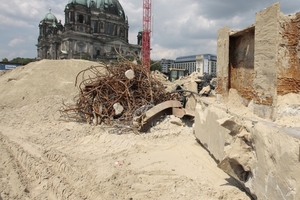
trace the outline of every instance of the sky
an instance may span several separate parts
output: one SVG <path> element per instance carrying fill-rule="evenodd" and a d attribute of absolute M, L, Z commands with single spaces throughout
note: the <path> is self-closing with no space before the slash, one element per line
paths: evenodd
<path fill-rule="evenodd" d="M 151 60 L 159 60 L 163 58 L 170 59 L 177 59 L 175 57 L 209 53 L 216 54 L 216 42 L 218 29 L 227 26 L 232 30 L 237 30 L 245 28 L 255 22 L 255 13 L 279 1 L 273 0 L 152 0 L 152 12 L 153 18 L 152 22 L 151 47 Z M 36 45 L 39 32 L 38 24 L 49 11 L 50 7 L 52 12 L 64 25 L 64 9 L 69 0 L 0 0 L 0 61 L 4 58 L 12 59 L 18 57 L 31 58 L 35 58 L 37 55 Z M 143 0 L 119 0 L 128 18 L 129 24 L 129 43 L 137 44 L 137 33 L 142 30 Z M 285 15 L 295 13 L 300 11 L 300 0 L 280 0 L 281 10 Z"/>

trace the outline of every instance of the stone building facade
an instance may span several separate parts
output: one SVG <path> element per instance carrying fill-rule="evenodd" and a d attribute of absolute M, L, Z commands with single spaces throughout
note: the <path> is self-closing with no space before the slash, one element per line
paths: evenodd
<path fill-rule="evenodd" d="M 38 59 L 85 59 L 106 61 L 115 61 L 120 57 L 119 53 L 123 56 L 129 56 L 140 57 L 141 46 L 137 44 L 129 44 L 128 39 L 128 32 L 129 26 L 127 17 L 121 5 L 118 0 L 69 0 L 67 5 L 65 7 L 65 22 L 64 26 L 50 11 L 39 24 L 39 34 L 37 48 Z"/>

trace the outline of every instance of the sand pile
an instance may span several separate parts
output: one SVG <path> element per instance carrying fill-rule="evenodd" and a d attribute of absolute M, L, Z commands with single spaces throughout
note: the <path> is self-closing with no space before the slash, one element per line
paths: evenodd
<path fill-rule="evenodd" d="M 0 199 L 116 199 L 251 199 L 236 186 L 236 182 L 218 168 L 206 151 L 195 141 L 191 125 L 183 123 L 178 123 L 179 119 L 170 116 L 163 119 L 146 134 L 138 135 L 131 133 L 118 135 L 118 129 L 100 125 L 94 126 L 84 123 L 58 121 L 59 111 L 62 106 L 62 100 L 72 102 L 78 92 L 75 86 L 75 78 L 78 72 L 92 65 L 99 65 L 99 63 L 77 60 L 68 60 L 60 61 L 42 60 L 10 71 L 0 76 L 0 195 Z"/>

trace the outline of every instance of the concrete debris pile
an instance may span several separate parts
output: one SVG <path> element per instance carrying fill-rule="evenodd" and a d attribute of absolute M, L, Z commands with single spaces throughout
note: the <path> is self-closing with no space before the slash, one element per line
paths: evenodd
<path fill-rule="evenodd" d="M 151 74 L 152 77 L 160 81 L 161 83 L 166 84 L 170 83 L 169 79 L 168 81 L 168 76 L 164 74 L 159 71 L 155 70 L 156 71 L 152 71 Z"/>
<path fill-rule="evenodd" d="M 174 82 L 172 86 L 171 85 L 171 90 L 192 90 L 190 89 L 193 88 L 192 92 L 200 94 L 198 95 L 200 96 L 207 96 L 214 95 L 217 83 L 216 82 L 216 75 L 214 74 L 206 74 L 202 75 L 198 74 L 200 73 L 194 72 L 187 77 L 182 77 Z M 191 85 L 195 85 L 192 87 L 191 86 Z"/>
<path fill-rule="evenodd" d="M 140 65 L 133 64 L 132 62 L 125 61 L 117 63 L 115 66 L 93 66 L 78 73 L 75 84 L 79 90 L 79 96 L 75 105 L 65 105 L 64 109 L 61 110 L 62 117 L 66 119 L 74 119 L 96 125 L 103 123 L 107 125 L 115 125 L 128 128 L 129 129 L 134 129 L 133 124 L 133 118 L 143 113 L 155 105 L 168 100 L 177 100 L 179 95 L 166 92 L 162 83 L 151 76 L 147 69 Z"/>

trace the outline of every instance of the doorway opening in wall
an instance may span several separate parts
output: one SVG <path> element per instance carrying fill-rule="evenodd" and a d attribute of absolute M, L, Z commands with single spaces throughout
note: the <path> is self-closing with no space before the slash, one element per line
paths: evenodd
<path fill-rule="evenodd" d="M 253 85 L 255 73 L 254 72 L 254 59 L 255 29 L 254 27 L 250 27 L 246 29 L 235 33 L 229 36 L 229 57 L 228 76 L 229 78 L 228 83 L 228 89 L 236 89 L 241 96 L 245 105 L 247 105 L 253 98 L 254 90 Z"/>

